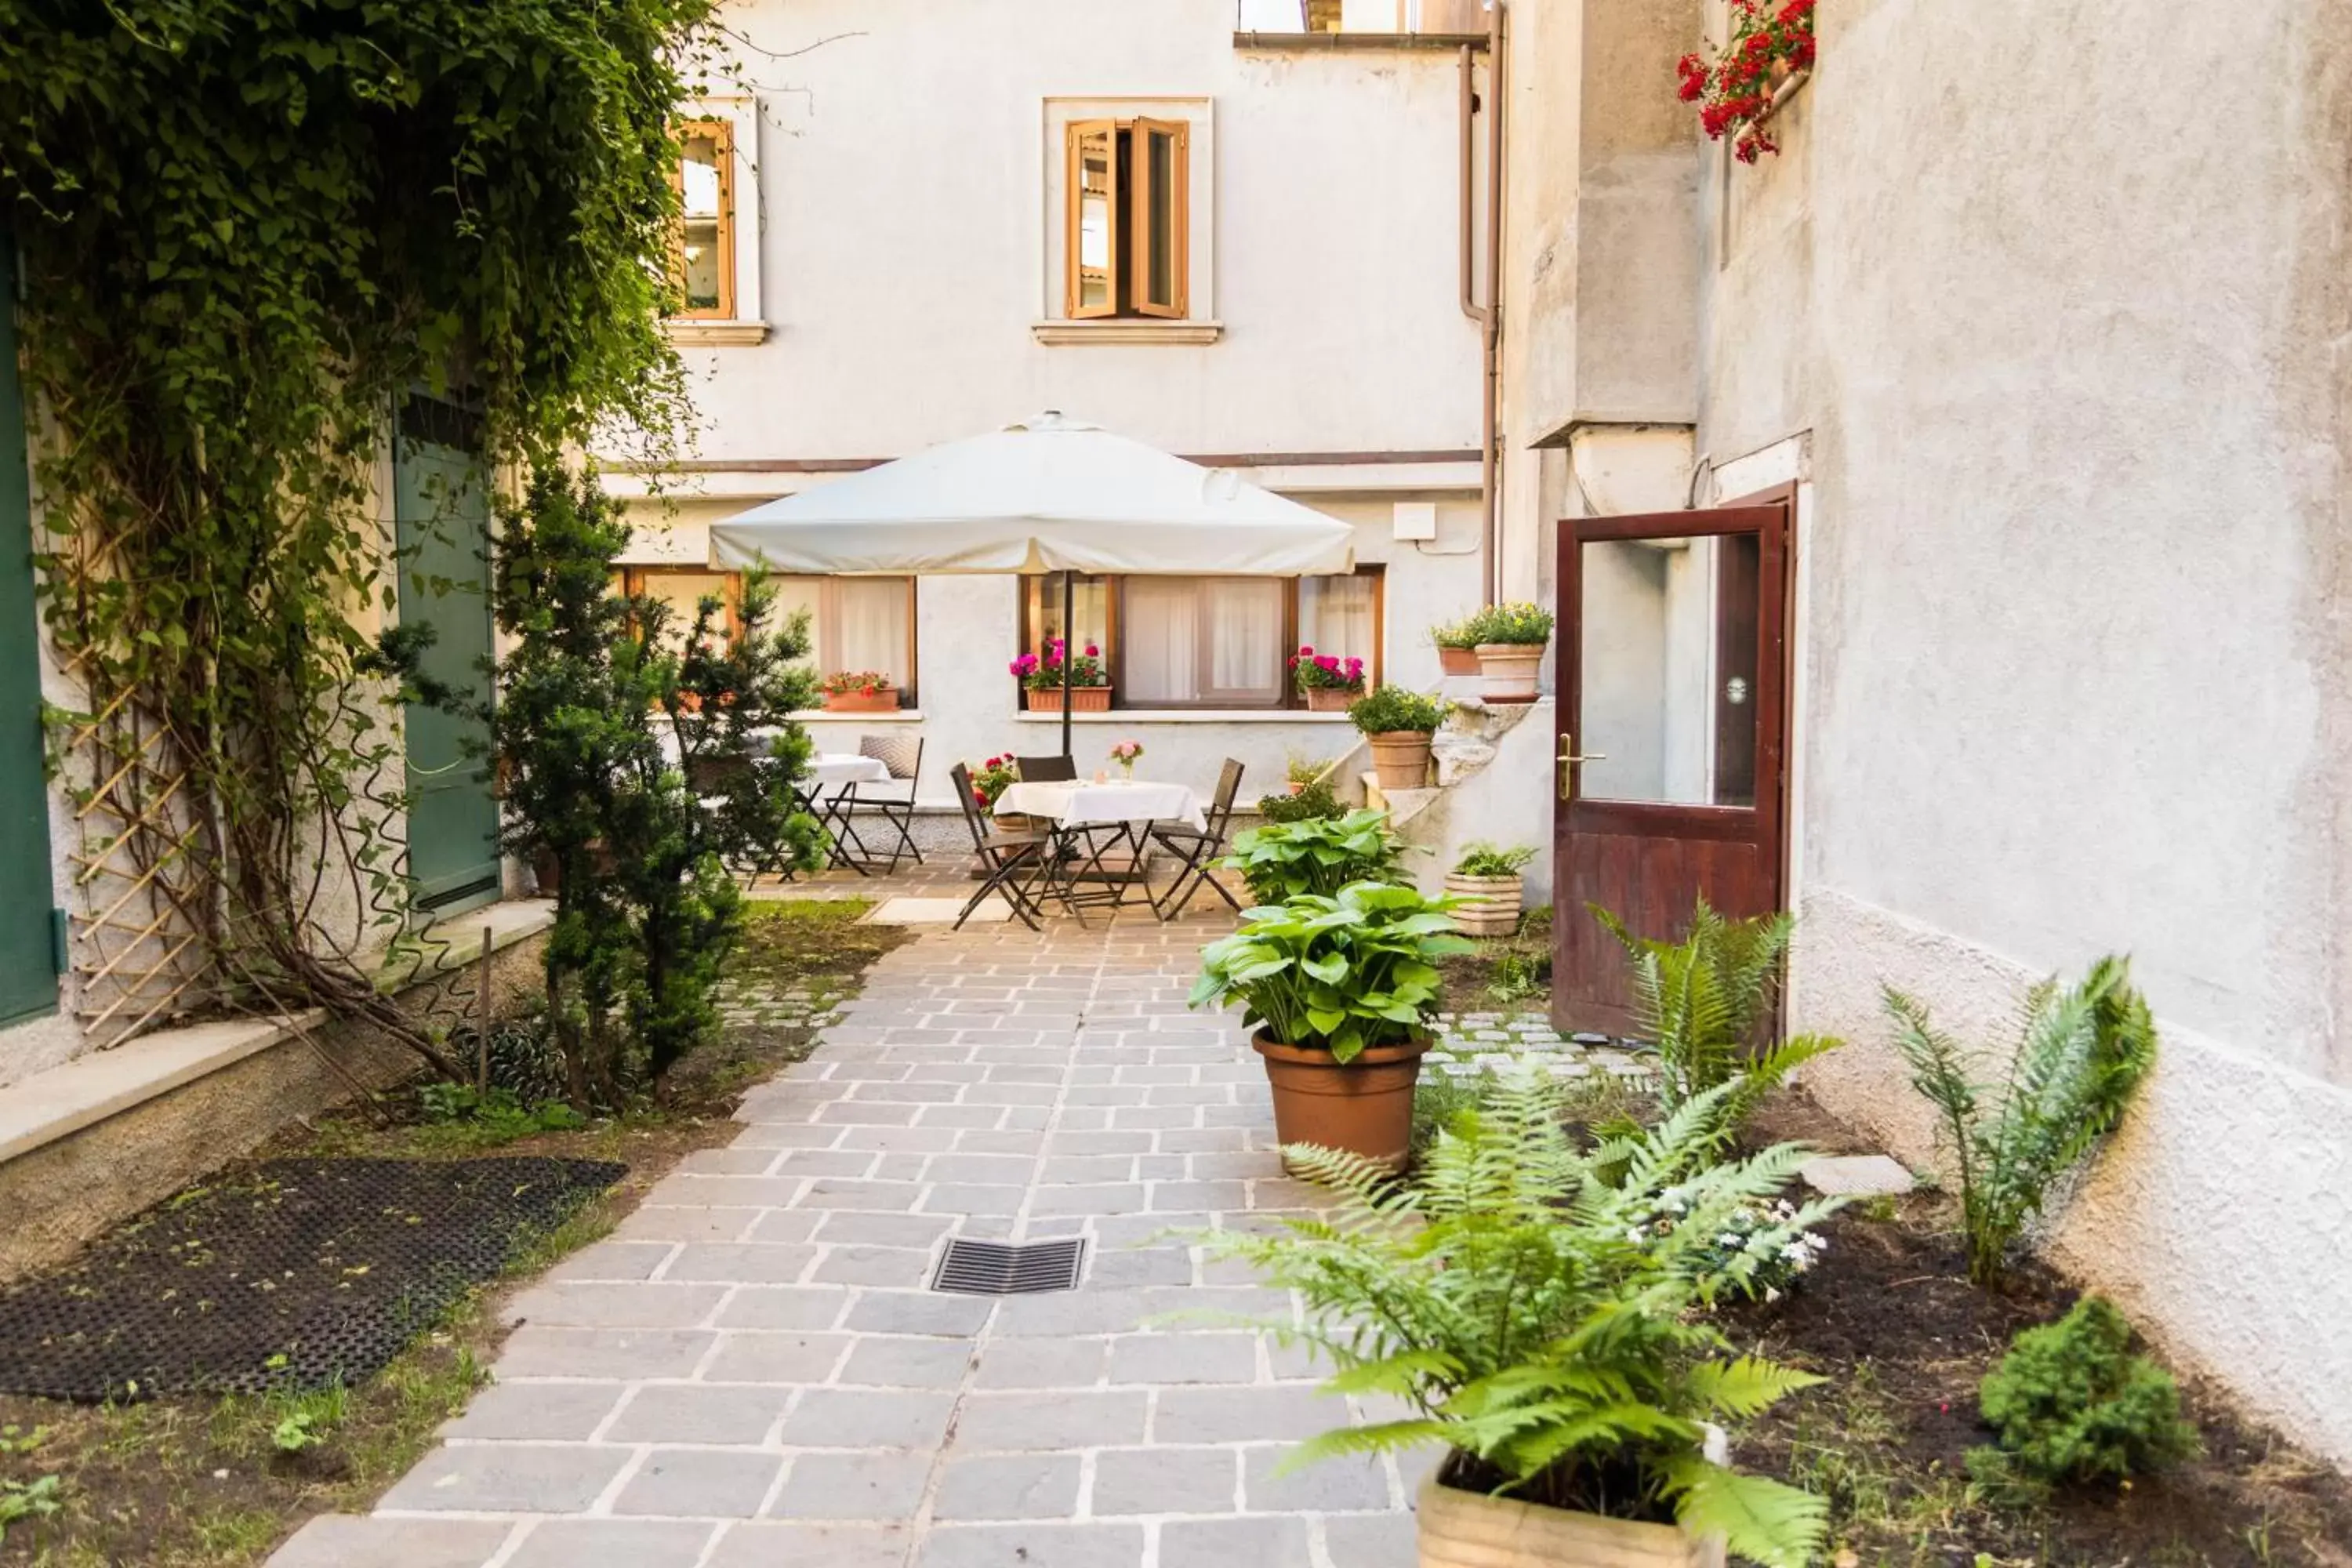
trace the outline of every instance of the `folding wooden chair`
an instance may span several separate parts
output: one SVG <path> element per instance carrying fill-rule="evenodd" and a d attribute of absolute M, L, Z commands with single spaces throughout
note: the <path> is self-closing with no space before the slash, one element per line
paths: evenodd
<path fill-rule="evenodd" d="M 1176 919 L 1204 883 L 1238 913 L 1243 906 L 1213 874 L 1214 864 L 1223 855 L 1225 839 L 1244 773 L 1244 764 L 1229 757 L 1223 762 L 1216 793 L 1202 830 L 1181 826 L 1154 826 L 1151 838 L 1178 860 L 1177 874 L 1164 893 L 1153 898 L 1154 913 L 1162 921 Z"/>
<path fill-rule="evenodd" d="M 1045 757 L 1015 757 L 1018 778 L 1024 782 L 1048 783 L 1075 782 L 1077 776 L 1074 759 L 1066 755 L 1057 754 Z"/>
<path fill-rule="evenodd" d="M 1046 834 L 1011 833 L 993 827 L 985 818 L 974 794 L 969 769 L 960 762 L 950 772 L 958 800 L 986 875 L 953 922 L 958 930 L 991 894 L 1003 895 L 1014 914 L 1033 931 L 1041 930 L 1036 916 L 1043 911 L 1030 888 L 1045 868 L 1045 854 L 1051 841 Z"/>

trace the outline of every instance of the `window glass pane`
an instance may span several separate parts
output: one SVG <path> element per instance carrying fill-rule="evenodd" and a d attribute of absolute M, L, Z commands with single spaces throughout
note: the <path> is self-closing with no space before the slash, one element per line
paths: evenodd
<path fill-rule="evenodd" d="M 1172 133 L 1154 132 L 1146 136 L 1150 172 L 1149 254 L 1146 258 L 1148 297 L 1153 303 L 1172 306 L 1175 298 L 1176 188 L 1175 155 L 1176 139 Z"/>
<path fill-rule="evenodd" d="M 1581 697 L 1574 741 L 1580 752 L 1606 756 L 1580 769 L 1580 792 L 1585 798 L 1681 805 L 1753 806 L 1757 712 L 1759 541 L 1753 533 L 1654 542 L 1591 542 L 1581 548 Z"/>
<path fill-rule="evenodd" d="M 1299 642 L 1323 654 L 1362 659 L 1368 670 L 1377 668 L 1375 609 L 1379 579 L 1370 574 L 1301 578 L 1299 584 Z"/>
<path fill-rule="evenodd" d="M 1024 651 L 1042 653 L 1048 640 L 1063 636 L 1062 609 L 1062 580 L 1058 574 L 1024 577 L 1025 611 Z M 1108 648 L 1109 590 L 1108 578 L 1082 575 L 1076 579 L 1074 598 L 1078 633 L 1073 640 L 1082 648 L 1089 644 Z"/>
<path fill-rule="evenodd" d="M 776 625 L 804 610 L 811 621 L 811 662 L 820 676 L 843 671 L 878 671 L 889 676 L 904 694 L 912 690 L 915 674 L 911 595 L 907 577 L 830 577 L 794 575 L 772 578 L 777 592 Z"/>
<path fill-rule="evenodd" d="M 1121 663 L 1125 706 L 1208 704 L 1236 706 L 1273 706 L 1282 701 L 1285 670 L 1284 622 L 1285 585 L 1280 580 L 1259 578 L 1184 578 L 1139 576 L 1126 579 L 1122 595 Z"/>
<path fill-rule="evenodd" d="M 1113 303 L 1113 163 L 1116 147 L 1116 132 L 1108 129 L 1084 133 L 1079 140 L 1078 284 L 1076 301 L 1081 310 L 1108 308 Z"/>
<path fill-rule="evenodd" d="M 683 137 L 684 153 L 681 172 L 683 211 L 683 282 L 688 310 L 714 310 L 722 307 L 721 247 L 726 219 L 721 163 L 724 153 L 720 141 L 713 131 L 688 131 Z"/>
<path fill-rule="evenodd" d="M 682 647 L 694 625 L 699 601 L 706 595 L 716 595 L 731 603 L 733 584 L 731 574 L 688 571 L 648 571 L 643 574 L 643 595 L 669 607 L 670 613 L 660 640 L 663 646 L 674 652 Z M 709 626 L 716 636 L 728 636 L 731 625 L 724 609 L 712 616 Z"/>

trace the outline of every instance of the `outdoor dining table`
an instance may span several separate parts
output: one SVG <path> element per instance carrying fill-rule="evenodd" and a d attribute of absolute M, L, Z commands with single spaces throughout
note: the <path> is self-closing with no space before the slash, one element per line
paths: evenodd
<path fill-rule="evenodd" d="M 859 784 L 889 784 L 892 776 L 883 760 L 856 753 L 818 752 L 810 759 L 803 782 L 805 805 L 825 828 L 830 840 L 829 857 L 831 864 L 867 875 L 866 858 L 850 820 L 851 789 Z M 854 856 L 845 848 L 845 841 L 856 846 L 859 852 Z"/>
<path fill-rule="evenodd" d="M 1054 852 L 1040 858 L 1042 872 L 1076 861 L 1076 870 L 1058 879 L 1066 884 L 1062 896 L 1083 923 L 1074 884 L 1102 870 L 1105 855 L 1124 846 L 1132 858 L 1130 873 L 1114 882 L 1107 902 L 1114 909 L 1124 906 L 1127 889 L 1141 883 L 1150 891 L 1143 877 L 1153 825 L 1177 821 L 1199 832 L 1206 826 L 1202 803 L 1193 790 L 1181 784 L 1120 778 L 1097 781 L 1017 782 L 1008 786 L 993 803 L 998 816 L 1015 813 L 1051 823 L 1057 841 Z M 1114 830 L 1107 835 L 1088 831 L 1105 828 Z"/>

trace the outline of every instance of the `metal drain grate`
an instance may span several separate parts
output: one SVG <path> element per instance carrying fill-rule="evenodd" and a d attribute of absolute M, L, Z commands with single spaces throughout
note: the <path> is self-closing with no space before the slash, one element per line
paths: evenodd
<path fill-rule="evenodd" d="M 1023 1244 L 1008 1244 L 957 1237 L 950 1240 L 932 1280 L 932 1289 L 956 1293 L 999 1296 L 1073 1289 L 1077 1284 L 1083 1256 L 1082 1237 Z"/>

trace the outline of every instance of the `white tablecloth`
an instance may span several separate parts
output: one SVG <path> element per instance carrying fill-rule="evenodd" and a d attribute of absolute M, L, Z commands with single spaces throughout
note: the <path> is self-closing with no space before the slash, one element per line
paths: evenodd
<path fill-rule="evenodd" d="M 994 804 L 995 811 L 1050 818 L 1067 827 L 1098 824 L 1181 821 L 1198 830 L 1206 830 L 1199 798 L 1190 787 L 1179 784 L 1115 780 L 1101 784 L 1024 782 L 1012 784 Z"/>
<path fill-rule="evenodd" d="M 809 774 L 811 782 L 818 787 L 839 786 L 866 783 L 886 784 L 891 781 L 889 771 L 881 759 L 851 753 L 818 753 L 810 761 Z"/>

